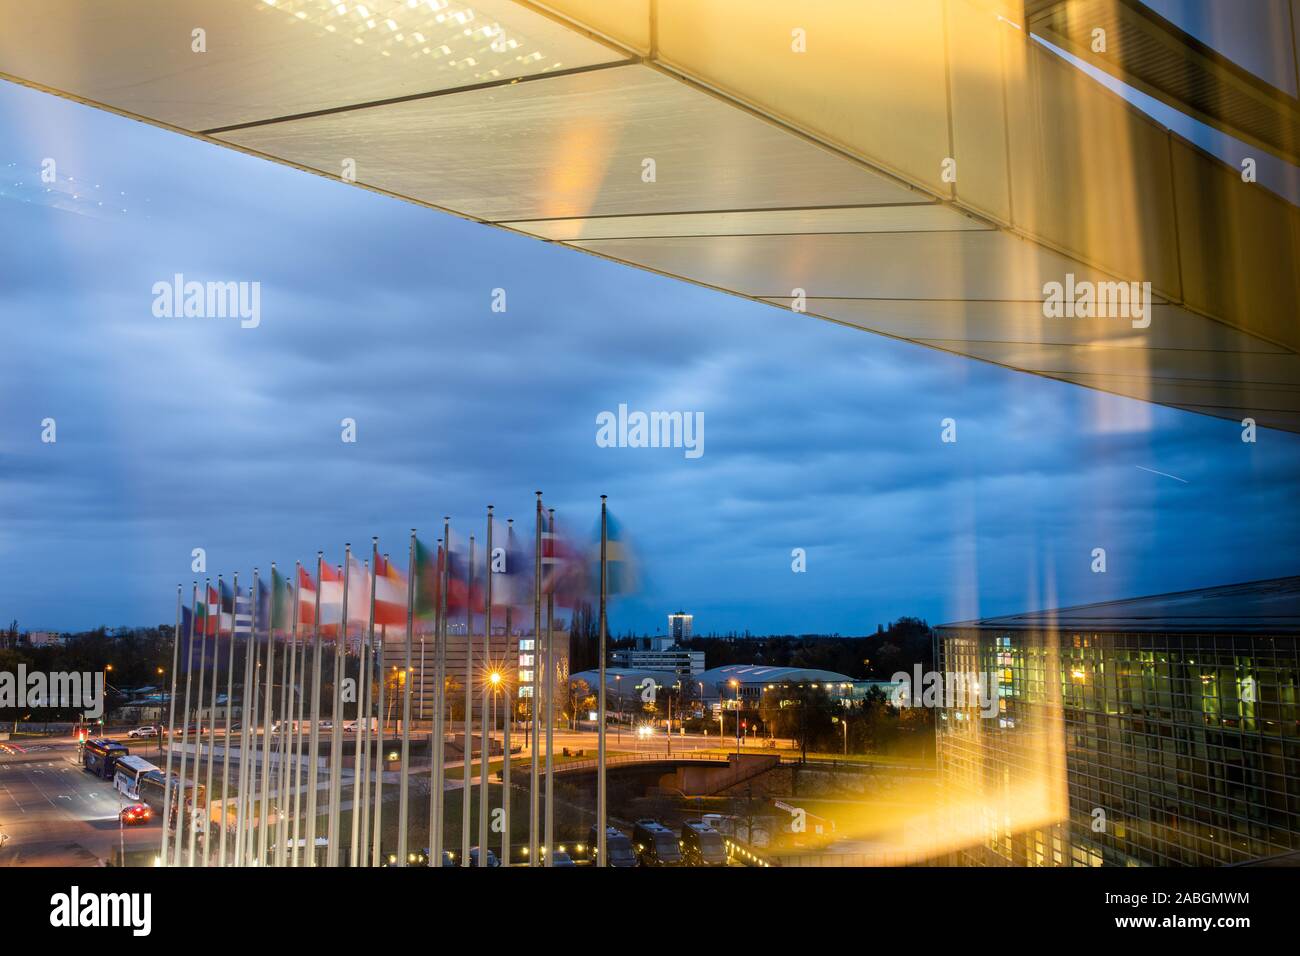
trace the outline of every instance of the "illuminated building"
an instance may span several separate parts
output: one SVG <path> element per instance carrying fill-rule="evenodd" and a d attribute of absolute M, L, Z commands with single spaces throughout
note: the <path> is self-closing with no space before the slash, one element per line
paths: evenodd
<path fill-rule="evenodd" d="M 1224 865 L 1300 850 L 1300 713 L 1297 709 L 1297 684 L 1300 680 L 1300 576 L 947 625 L 936 631 L 939 670 L 992 673 L 998 686 L 998 714 L 986 719 L 969 709 L 939 708 L 937 752 L 946 796 L 954 807 L 973 808 L 983 828 L 981 845 L 967 846 L 953 862 L 1005 865 Z M 1035 778 L 1052 766 L 1051 754 L 1064 756 L 1046 788 Z M 1042 814 L 1063 781 L 1065 790 L 1060 812 Z"/>

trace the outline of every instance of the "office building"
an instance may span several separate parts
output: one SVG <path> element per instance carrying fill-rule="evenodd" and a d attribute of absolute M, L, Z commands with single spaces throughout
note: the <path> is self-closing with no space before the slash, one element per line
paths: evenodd
<path fill-rule="evenodd" d="M 984 717 L 975 707 L 939 707 L 937 726 L 940 775 L 953 812 L 979 818 L 979 837 L 956 851 L 951 862 L 1038 866 L 1101 865 L 1206 866 L 1238 863 L 1300 851 L 1300 712 L 1296 707 L 1300 672 L 1300 576 L 946 625 L 936 631 L 939 667 L 942 674 L 987 673 L 996 684 L 996 714 Z"/>

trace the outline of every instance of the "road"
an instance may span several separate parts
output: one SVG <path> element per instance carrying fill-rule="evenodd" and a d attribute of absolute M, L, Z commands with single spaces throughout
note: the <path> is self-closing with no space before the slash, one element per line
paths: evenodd
<path fill-rule="evenodd" d="M 157 847 L 162 837 L 159 823 L 119 829 L 118 810 L 128 803 L 108 782 L 83 771 L 77 761 L 77 744 L 73 738 L 48 738 L 38 741 L 0 742 L 0 829 L 10 837 L 0 851 L 0 866 L 98 866 L 124 839 L 127 850 Z"/>

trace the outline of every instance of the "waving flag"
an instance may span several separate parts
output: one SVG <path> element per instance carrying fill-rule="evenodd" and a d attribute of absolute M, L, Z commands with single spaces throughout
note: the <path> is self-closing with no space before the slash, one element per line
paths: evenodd
<path fill-rule="evenodd" d="M 355 553 L 350 553 L 348 559 L 348 623 L 365 627 L 369 619 L 370 591 L 371 576 L 369 570 Z M 380 623 L 377 618 L 376 624 Z"/>
<path fill-rule="evenodd" d="M 440 596 L 442 568 L 445 559 L 442 545 L 437 546 L 436 553 L 417 537 L 415 547 L 415 616 L 421 620 L 432 620 L 436 615 Z"/>
<path fill-rule="evenodd" d="M 293 615 L 293 600 L 292 581 L 277 569 L 273 568 L 271 626 L 274 631 L 286 634 L 292 629 Z"/>
<path fill-rule="evenodd" d="M 588 590 L 589 575 L 586 561 L 581 550 L 569 540 L 558 533 L 543 529 L 542 536 L 542 593 L 554 595 L 557 604 L 561 606 L 573 606 L 582 600 Z"/>
<path fill-rule="evenodd" d="M 338 634 L 338 627 L 342 619 L 343 587 L 342 570 L 322 562 L 319 586 L 320 620 L 322 633 L 332 636 Z"/>
<path fill-rule="evenodd" d="M 447 606 L 448 615 L 465 612 L 469 605 L 467 584 L 468 541 L 453 532 L 446 546 L 446 559 L 448 563 L 448 583 Z"/>
<path fill-rule="evenodd" d="M 375 554 L 375 626 L 405 626 L 407 617 L 407 580 L 405 575 L 386 557 Z"/>
<path fill-rule="evenodd" d="M 607 594 L 612 595 L 629 594 L 635 591 L 639 583 L 635 557 L 626 539 L 620 523 L 616 521 L 612 514 L 607 512 L 606 529 L 606 552 L 607 574 L 606 580 Z"/>
<path fill-rule="evenodd" d="M 504 530 L 505 534 L 497 539 L 498 532 L 494 529 L 494 546 L 502 548 L 500 561 L 493 560 L 493 609 L 531 607 L 533 596 L 533 560 L 513 526 L 509 524 Z M 495 545 L 495 540 L 501 540 L 501 545 Z"/>
<path fill-rule="evenodd" d="M 298 626 L 310 628 L 314 624 L 315 616 L 316 586 L 308 570 L 300 566 L 298 570 Z"/>

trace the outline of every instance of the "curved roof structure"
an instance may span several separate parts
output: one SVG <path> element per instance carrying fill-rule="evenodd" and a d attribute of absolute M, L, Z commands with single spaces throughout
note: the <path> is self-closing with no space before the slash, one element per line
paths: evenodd
<path fill-rule="evenodd" d="M 743 684 L 794 682 L 836 684 L 853 682 L 854 678 L 839 673 L 813 668 L 786 667 L 754 664 L 731 664 L 710 669 L 694 677 L 694 681 L 704 684 L 706 693 L 734 679 Z"/>

